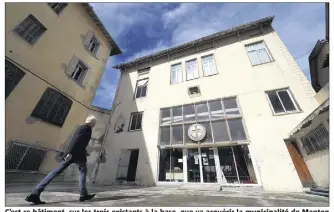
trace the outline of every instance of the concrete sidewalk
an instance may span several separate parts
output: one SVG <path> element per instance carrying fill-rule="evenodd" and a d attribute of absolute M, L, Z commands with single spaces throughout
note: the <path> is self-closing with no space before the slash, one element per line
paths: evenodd
<path fill-rule="evenodd" d="M 248 207 L 255 206 L 259 207 L 264 206 L 268 207 L 272 206 L 279 207 L 325 207 L 329 206 L 329 198 L 315 196 L 302 193 L 272 193 L 262 192 L 240 191 L 230 189 L 226 189 L 220 192 L 216 191 L 185 190 L 177 188 L 165 187 L 152 187 L 116 186 L 107 186 L 89 185 L 88 190 L 93 193 L 96 193 L 96 197 L 89 201 L 82 203 L 78 202 L 78 193 L 79 189 L 77 185 L 72 183 L 60 184 L 50 184 L 41 196 L 41 199 L 47 202 L 43 207 L 53 206 L 58 207 L 89 207 L 93 206 L 98 207 L 125 206 L 140 206 L 144 207 L 151 206 L 161 207 L 166 206 L 176 207 L 187 206 L 193 207 L 204 206 L 213 206 L 217 207 L 224 206 L 231 206 Z M 6 184 L 6 206 L 16 206 L 25 207 L 32 205 L 24 201 L 24 199 L 34 186 L 33 184 Z"/>

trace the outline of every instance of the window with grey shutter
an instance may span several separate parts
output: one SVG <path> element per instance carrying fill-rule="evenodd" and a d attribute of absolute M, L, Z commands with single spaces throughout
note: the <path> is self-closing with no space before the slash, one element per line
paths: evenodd
<path fill-rule="evenodd" d="M 48 3 L 48 4 L 52 9 L 55 13 L 59 15 L 64 9 L 68 4 L 69 3 Z"/>
<path fill-rule="evenodd" d="M 7 60 L 5 60 L 5 97 L 6 99 L 15 88 L 24 76 L 25 74 L 23 71 L 11 62 Z"/>
<path fill-rule="evenodd" d="M 23 20 L 13 31 L 21 37 L 26 41 L 31 44 L 33 44 L 38 40 L 36 39 L 40 38 L 43 33 L 47 30 L 42 23 L 39 22 L 34 16 L 30 14 L 30 15 Z"/>
<path fill-rule="evenodd" d="M 47 88 L 34 109 L 31 115 L 32 116 L 38 118 L 55 125 L 62 126 L 64 123 L 67 116 L 72 105 L 72 100 L 71 100 L 67 97 L 59 92 L 51 88 Z"/>
<path fill-rule="evenodd" d="M 85 86 L 87 85 L 89 78 L 90 74 L 90 70 L 88 66 L 76 56 L 73 56 L 65 72 L 67 75 L 79 84 Z"/>
<path fill-rule="evenodd" d="M 83 42 L 88 52 L 89 52 L 93 55 L 99 59 L 101 57 L 101 53 L 102 45 L 101 43 L 98 39 L 94 34 L 92 31 L 89 31 L 84 39 L 84 41 Z"/>

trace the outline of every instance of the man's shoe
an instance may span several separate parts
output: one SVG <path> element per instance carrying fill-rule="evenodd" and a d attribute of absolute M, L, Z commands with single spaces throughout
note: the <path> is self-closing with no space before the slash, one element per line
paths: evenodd
<path fill-rule="evenodd" d="M 88 194 L 86 195 L 80 196 L 79 201 L 81 202 L 85 202 L 83 201 L 89 200 L 95 197 L 95 194 Z"/>
<path fill-rule="evenodd" d="M 26 201 L 31 202 L 37 205 L 40 204 L 45 204 L 45 202 L 40 200 L 40 199 L 39 195 L 33 194 L 29 194 L 25 199 Z"/>

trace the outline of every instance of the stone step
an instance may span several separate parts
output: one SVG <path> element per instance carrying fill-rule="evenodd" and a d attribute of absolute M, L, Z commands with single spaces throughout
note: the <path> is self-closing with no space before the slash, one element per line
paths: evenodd
<path fill-rule="evenodd" d="M 320 192 L 310 191 L 305 191 L 305 193 L 319 196 L 328 197 L 329 197 L 329 193 Z"/>
<path fill-rule="evenodd" d="M 314 187 L 310 188 L 311 191 L 325 193 L 329 193 L 329 190 L 324 188 L 317 187 Z"/>

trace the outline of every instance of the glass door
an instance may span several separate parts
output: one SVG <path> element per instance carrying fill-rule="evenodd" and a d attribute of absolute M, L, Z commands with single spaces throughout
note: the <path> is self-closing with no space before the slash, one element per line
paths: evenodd
<path fill-rule="evenodd" d="M 217 183 L 217 179 L 216 166 L 214 156 L 214 152 L 213 147 L 209 147 L 211 148 L 200 148 L 201 155 L 201 159 L 202 163 L 201 162 L 202 167 L 203 181 L 205 183 Z"/>
<path fill-rule="evenodd" d="M 187 154 L 187 168 L 188 182 L 205 183 L 217 183 L 216 163 L 215 162 L 213 146 L 209 148 L 196 148 L 188 149 Z"/>
<path fill-rule="evenodd" d="M 194 148 L 192 149 L 188 149 L 187 154 L 187 168 L 188 182 L 195 182 L 199 183 L 201 182 L 200 165 L 200 156 L 198 148 Z"/>

